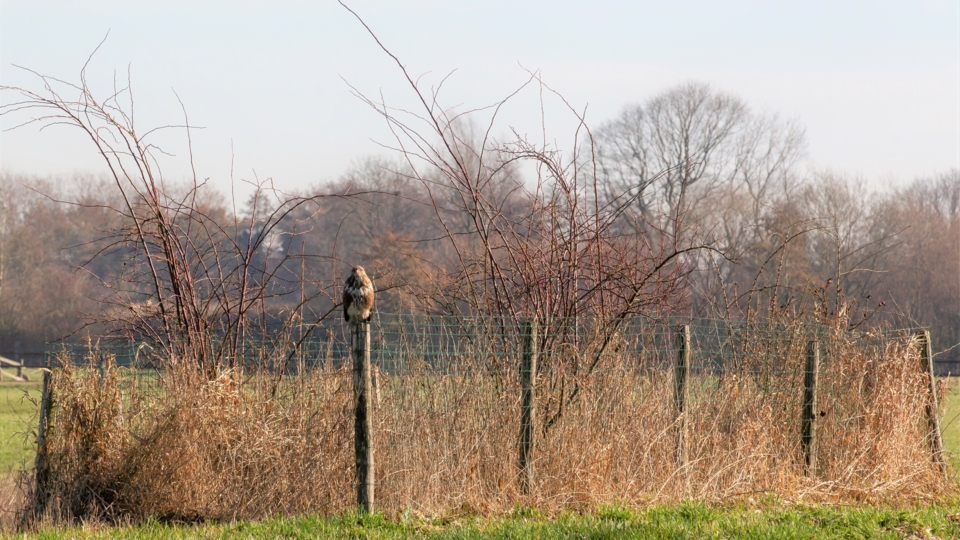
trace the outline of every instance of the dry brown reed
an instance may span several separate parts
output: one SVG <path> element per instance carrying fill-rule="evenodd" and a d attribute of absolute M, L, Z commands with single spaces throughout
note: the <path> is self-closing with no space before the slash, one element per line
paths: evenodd
<path fill-rule="evenodd" d="M 688 462 L 678 464 L 670 327 L 650 325 L 623 331 L 593 373 L 556 372 L 567 367 L 544 368 L 539 375 L 535 482 L 530 494 L 520 494 L 517 463 L 520 417 L 517 340 L 502 332 L 400 320 L 380 325 L 374 356 L 377 367 L 374 436 L 377 508 L 392 516 L 404 512 L 433 516 L 454 511 L 497 513 L 528 503 L 546 511 L 585 509 L 606 503 L 643 504 L 689 498 L 712 500 L 766 494 L 793 500 L 864 501 L 883 499 L 927 499 L 954 489 L 931 460 L 924 411 L 927 395 L 915 338 L 909 335 L 854 335 L 825 328 L 815 329 L 824 351 L 820 375 L 819 466 L 811 476 L 804 473 L 800 439 L 804 352 L 812 328 L 798 322 L 698 335 L 690 386 Z M 54 380 L 55 407 L 49 441 L 48 518 L 169 519 L 191 520 L 253 518 L 274 514 L 341 511 L 354 507 L 352 384 L 348 368 L 335 369 L 329 360 L 295 376 L 265 370 L 225 370 L 212 381 L 191 362 L 175 362 L 160 372 L 116 367 L 108 355 L 92 350 L 86 364 L 74 365 L 66 354 Z M 578 399 L 559 405 L 575 381 L 580 387 Z M 578 355 L 591 355 L 586 331 Z M 542 355 L 573 354 L 570 347 Z M 91 362 L 108 358 L 102 371 Z M 554 361 L 547 366 L 577 365 Z"/>
<path fill-rule="evenodd" d="M 215 380 L 208 380 L 204 373 L 185 363 L 160 372 L 140 372 L 114 366 L 109 355 L 91 354 L 87 365 L 73 366 L 68 356 L 62 356 L 53 391 L 56 401 L 48 449 L 50 501 L 46 512 L 55 518 L 144 518 L 149 516 L 181 520 L 227 519 L 344 508 L 349 505 L 351 484 L 349 468 L 351 380 L 348 371 L 314 370 L 272 396 L 271 378 L 246 375 L 238 370 L 224 370 Z M 91 363 L 105 356 L 109 362 L 102 372 Z"/>
<path fill-rule="evenodd" d="M 580 382 L 581 396 L 549 430 L 541 430 L 536 451 L 536 488 L 530 496 L 521 496 L 517 480 L 517 445 L 519 430 L 519 384 L 515 372 L 500 378 L 479 371 L 440 375 L 424 370 L 395 377 L 383 396 L 394 396 L 395 406 L 385 397 L 377 432 L 381 501 L 386 510 L 409 508 L 430 515 L 463 507 L 485 512 L 505 511 L 519 502 L 550 511 L 618 502 L 636 504 L 691 498 L 717 500 L 748 495 L 769 494 L 796 500 L 864 500 L 931 497 L 953 488 L 938 472 L 928 446 L 924 408 L 927 396 L 914 337 L 871 336 L 857 339 L 839 333 L 819 335 L 826 346 L 820 377 L 820 465 L 813 475 L 805 476 L 800 441 L 804 357 L 808 328 L 797 325 L 744 334 L 719 359 L 728 365 L 700 363 L 691 380 L 688 462 L 679 466 L 676 452 L 678 422 L 673 402 L 672 351 L 654 348 L 657 333 L 635 337 L 633 343 L 606 359 L 604 367 Z M 549 373 L 541 373 L 540 399 L 550 403 Z M 554 394 L 563 394 L 562 385 L 554 385 Z M 550 417 L 549 406 L 539 416 Z"/>

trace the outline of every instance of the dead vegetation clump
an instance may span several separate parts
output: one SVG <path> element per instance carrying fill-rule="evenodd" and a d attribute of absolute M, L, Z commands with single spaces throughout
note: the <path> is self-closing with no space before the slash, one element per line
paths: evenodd
<path fill-rule="evenodd" d="M 705 337 L 691 376 L 686 461 L 678 459 L 678 417 L 674 404 L 674 350 L 655 347 L 664 326 L 627 340 L 589 376 L 580 375 L 578 399 L 568 402 L 554 424 L 560 398 L 579 376 L 541 371 L 538 392 L 538 429 L 534 463 L 536 484 L 530 495 L 522 495 L 518 481 L 517 452 L 520 429 L 519 378 L 514 372 L 492 375 L 474 369 L 444 374 L 419 371 L 395 375 L 383 390 L 383 408 L 378 412 L 377 451 L 380 501 L 386 511 L 410 508 L 429 516 L 465 507 L 483 512 L 506 512 L 519 502 L 548 511 L 589 508 L 610 503 L 644 504 L 694 498 L 707 501 L 766 494 L 793 500 L 838 501 L 921 500 L 953 490 L 953 481 L 941 475 L 931 454 L 925 409 L 928 395 L 914 336 L 858 336 L 817 328 L 824 349 L 820 372 L 818 418 L 818 467 L 807 475 L 800 441 L 805 349 L 812 328 L 796 321 L 789 325 L 772 325 L 725 338 L 712 353 Z"/>
<path fill-rule="evenodd" d="M 940 474 L 930 452 L 925 411 L 927 395 L 915 338 L 909 335 L 855 335 L 816 328 L 823 350 L 819 384 L 818 467 L 807 475 L 800 442 L 804 355 L 812 327 L 798 323 L 730 332 L 719 339 L 706 332 L 699 335 L 690 385 L 686 462 L 677 457 L 679 419 L 674 407 L 673 366 L 676 351 L 661 345 L 672 327 L 654 325 L 620 339 L 590 375 L 555 372 L 572 362 L 553 362 L 539 372 L 534 486 L 527 495 L 520 490 L 517 461 L 520 414 L 519 374 L 510 352 L 463 329 L 442 340 L 424 323 L 420 340 L 404 334 L 405 345 L 390 342 L 392 329 L 382 326 L 383 338 L 375 351 L 374 444 L 377 508 L 392 516 L 407 512 L 433 517 L 455 511 L 499 513 L 527 503 L 548 512 L 614 503 L 645 504 L 695 498 L 707 501 L 766 494 L 793 500 L 832 501 L 923 500 L 953 490 L 952 482 Z M 66 355 L 54 379 L 55 406 L 49 436 L 45 515 L 57 519 L 234 519 L 309 512 L 333 513 L 354 507 L 352 385 L 349 370 L 317 366 L 298 375 L 226 369 L 212 380 L 187 361 L 156 372 L 116 367 L 106 354 L 92 352 L 86 364 L 74 365 Z M 573 383 L 579 384 L 578 398 L 559 404 Z M 89 359 L 107 357 L 102 371 Z"/>
<path fill-rule="evenodd" d="M 44 513 L 57 519 L 142 519 L 148 517 L 181 520 L 229 519 L 311 511 L 332 511 L 349 506 L 351 487 L 349 414 L 352 389 L 348 372 L 316 370 L 292 383 L 274 389 L 267 378 L 247 375 L 238 370 L 226 370 L 212 381 L 190 364 L 159 372 L 139 372 L 108 363 L 101 373 L 94 364 L 73 365 L 68 356 L 61 356 L 62 366 L 53 381 L 55 402 L 48 442 L 48 468 Z"/>

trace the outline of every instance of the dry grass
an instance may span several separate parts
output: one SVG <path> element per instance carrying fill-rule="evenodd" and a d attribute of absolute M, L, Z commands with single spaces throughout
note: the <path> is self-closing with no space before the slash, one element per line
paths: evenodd
<path fill-rule="evenodd" d="M 478 340 L 438 351 L 436 338 L 413 339 L 406 334 L 377 374 L 374 434 L 378 508 L 390 516 L 405 512 L 430 516 L 452 512 L 500 513 L 520 505 L 535 505 L 544 512 L 590 508 L 609 503 L 645 504 L 691 498 L 714 500 L 764 493 L 794 500 L 865 501 L 896 499 L 924 500 L 954 489 L 936 472 L 926 440 L 925 387 L 915 341 L 909 337 L 854 340 L 841 333 L 821 336 L 825 351 L 820 376 L 820 466 L 813 477 L 804 474 L 799 440 L 805 335 L 801 325 L 778 330 L 779 339 L 741 339 L 724 350 L 724 370 L 700 366 L 691 379 L 688 463 L 678 466 L 671 355 L 641 335 L 612 348 L 592 375 L 571 373 L 555 352 L 541 371 L 534 490 L 522 496 L 518 487 L 519 385 L 516 363 Z M 75 366 L 66 358 L 53 383 L 56 400 L 51 432 L 48 519 L 97 518 L 135 520 L 150 517 L 189 520 L 253 518 L 269 515 L 343 511 L 354 506 L 351 372 L 328 365 L 298 376 L 278 376 L 268 371 L 225 371 L 210 381 L 184 361 L 156 375 L 108 366 L 103 377 L 91 366 Z M 566 402 L 558 421 L 546 430 L 544 419 L 554 414 L 574 383 L 580 387 L 576 400 Z M 423 352 L 433 342 L 433 357 Z"/>
<path fill-rule="evenodd" d="M 537 488 L 531 496 L 521 497 L 517 481 L 517 443 L 519 432 L 519 385 L 512 379 L 500 393 L 493 390 L 504 380 L 478 374 L 431 376 L 423 372 L 394 378 L 384 393 L 376 431 L 380 498 L 387 511 L 410 507 L 428 515 L 465 507 L 483 512 L 503 512 L 518 502 L 546 510 L 585 509 L 612 502 L 639 504 L 688 498 L 711 500 L 764 493 L 795 499 L 864 501 L 893 498 L 923 499 L 953 488 L 941 478 L 930 456 L 924 407 L 927 393 L 913 339 L 889 340 L 878 348 L 830 338 L 820 375 L 819 466 L 812 478 L 804 475 L 800 442 L 804 339 L 786 340 L 745 351 L 747 366 L 723 377 L 706 371 L 692 377 L 688 463 L 678 467 L 676 448 L 678 421 L 673 406 L 673 374 L 667 369 L 636 369 L 644 361 L 631 354 L 620 355 L 583 382 L 579 399 L 545 435 L 541 430 L 536 451 Z M 541 400 L 549 401 L 549 390 L 543 389 Z"/>
<path fill-rule="evenodd" d="M 352 389 L 348 372 L 313 372 L 277 398 L 269 398 L 266 378 L 245 379 L 241 373 L 226 371 L 210 382 L 192 368 L 173 369 L 143 385 L 130 384 L 129 371 L 110 367 L 102 379 L 97 370 L 66 364 L 55 379 L 54 391 L 57 401 L 49 445 L 51 504 L 48 511 L 56 518 L 125 517 L 136 519 L 148 516 L 180 520 L 224 519 L 347 507 L 350 497 L 349 462 L 352 431 L 348 422 Z"/>

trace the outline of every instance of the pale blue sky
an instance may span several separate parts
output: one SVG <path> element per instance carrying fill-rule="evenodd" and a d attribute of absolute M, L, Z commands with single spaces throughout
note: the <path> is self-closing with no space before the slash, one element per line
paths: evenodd
<path fill-rule="evenodd" d="M 441 98 L 445 106 L 480 107 L 508 94 L 528 77 L 521 66 L 542 71 L 544 80 L 580 109 L 588 105 L 588 122 L 595 127 L 621 109 L 685 81 L 698 80 L 741 96 L 754 108 L 797 120 L 808 130 L 808 166 L 862 175 L 874 183 L 899 182 L 960 166 L 960 1 L 802 1 L 521 2 L 361 1 L 349 2 L 416 76 L 425 73 L 428 84 L 457 69 Z M 1 0 L 0 5 L 0 84 L 40 88 L 35 80 L 11 66 L 16 63 L 72 82 L 89 54 L 109 30 L 109 37 L 94 60 L 88 76 L 95 88 L 110 89 L 114 72 L 131 66 L 139 129 L 181 121 L 174 89 L 186 105 L 192 123 L 207 127 L 193 136 L 198 173 L 223 189 L 228 185 L 233 141 L 236 178 L 273 177 L 279 187 L 296 188 L 339 176 L 356 158 L 384 152 L 375 142 L 391 143 L 384 121 L 352 95 L 344 80 L 397 106 L 413 106 L 400 74 L 354 18 L 334 1 L 187 2 Z M 25 128 L 0 135 L 0 167 L 9 172 L 45 174 L 98 171 L 102 168 L 89 142 L 72 131 Z M 535 88 L 504 109 L 496 133 L 505 136 L 510 128 L 539 136 L 540 111 Z M 547 104 L 549 138 L 568 149 L 572 140 L 571 119 L 554 100 Z M 182 159 L 165 162 L 168 177 L 185 174 L 181 136 L 164 140 Z"/>

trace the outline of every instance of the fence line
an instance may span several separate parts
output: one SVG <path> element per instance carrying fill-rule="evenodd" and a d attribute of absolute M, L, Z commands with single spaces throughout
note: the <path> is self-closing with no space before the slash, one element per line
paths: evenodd
<path fill-rule="evenodd" d="M 353 471 L 357 505 L 365 510 L 440 509 L 459 504 L 506 506 L 523 497 L 575 505 L 582 500 L 640 499 L 667 492 L 683 496 L 725 495 L 751 490 L 779 492 L 803 478 L 861 489 L 879 489 L 918 477 L 935 486 L 947 472 L 939 429 L 936 389 L 927 334 L 910 329 L 857 335 L 797 324 L 728 324 L 721 321 L 629 320 L 611 334 L 590 321 L 517 321 L 507 324 L 487 319 L 381 314 L 374 323 L 355 326 L 340 340 L 331 331 L 325 340 L 305 343 L 292 366 L 270 363 L 277 351 L 252 355 L 243 364 L 280 377 L 293 388 L 285 399 L 295 403 L 309 385 L 327 389 L 345 370 L 352 371 Z M 92 357 L 88 348 L 60 349 L 64 362 L 83 354 L 104 366 L 126 366 L 128 392 L 142 396 L 163 384 L 164 362 L 137 345 L 103 343 Z M 925 472 L 932 466 L 940 480 Z"/>

